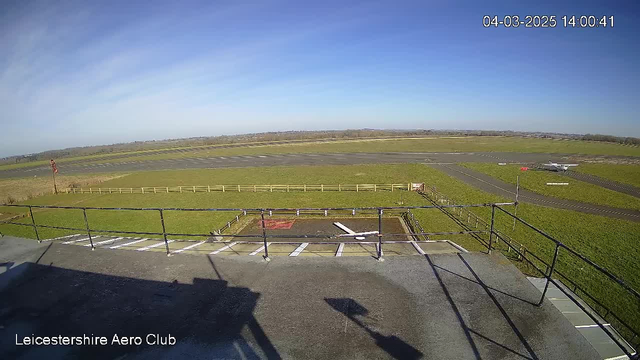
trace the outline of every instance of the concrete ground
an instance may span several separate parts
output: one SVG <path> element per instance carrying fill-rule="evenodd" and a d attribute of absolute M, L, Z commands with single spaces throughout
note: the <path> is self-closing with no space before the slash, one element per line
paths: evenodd
<path fill-rule="evenodd" d="M 640 222 L 640 211 L 636 210 L 611 207 L 586 203 L 547 196 L 523 189 L 519 190 L 519 201 L 549 207 L 569 210 L 615 218 L 632 221 Z M 510 184 L 483 173 L 454 164 L 435 164 L 430 166 L 442 171 L 449 175 L 484 191 L 509 198 L 514 199 L 516 192 L 516 185 Z"/>
<path fill-rule="evenodd" d="M 334 258 L 279 257 L 267 262 L 254 256 L 214 257 L 205 256 L 171 257 L 156 252 L 114 251 L 53 243 L 37 260 L 10 268 L 8 272 L 21 271 L 0 294 L 0 358 L 95 359 L 171 359 L 175 358 L 208 359 L 287 358 L 352 359 L 391 358 L 406 359 L 599 359 L 598 354 L 583 337 L 549 301 L 538 307 L 531 304 L 539 298 L 539 292 L 510 262 L 500 255 L 473 253 L 402 257 L 389 257 L 384 263 L 362 257 Z M 176 345 L 104 346 L 16 346 L 16 338 L 33 336 L 82 335 L 106 336 L 111 343 L 114 335 L 146 338 L 147 334 L 157 334 L 164 339 L 170 335 L 176 339 Z M 33 257 L 43 250 L 39 248 L 31 250 Z"/>

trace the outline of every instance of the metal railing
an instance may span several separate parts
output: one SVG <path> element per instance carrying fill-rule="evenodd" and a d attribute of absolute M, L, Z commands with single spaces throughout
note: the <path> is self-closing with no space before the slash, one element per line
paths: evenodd
<path fill-rule="evenodd" d="M 172 233 L 167 231 L 164 219 L 165 212 L 170 211 L 197 212 L 240 212 L 242 215 L 236 215 L 235 222 L 241 217 L 250 214 L 260 215 L 262 234 L 222 234 L 222 230 L 227 229 L 232 225 L 231 220 L 220 232 L 219 237 L 246 238 L 261 238 L 264 246 L 265 259 L 269 260 L 268 247 L 268 239 L 286 239 L 333 238 L 353 235 L 323 235 L 311 234 L 287 235 L 269 234 L 265 225 L 265 215 L 281 214 L 296 215 L 347 215 L 375 215 L 378 219 L 378 230 L 376 234 L 362 235 L 366 237 L 377 237 L 377 258 L 382 261 L 383 236 L 422 236 L 428 240 L 428 236 L 443 234 L 470 234 L 489 233 L 488 253 L 494 249 L 493 239 L 500 240 L 532 266 L 546 279 L 545 286 L 537 305 L 542 305 L 550 283 L 554 285 L 583 310 L 629 357 L 633 356 L 624 344 L 593 314 L 589 311 L 568 291 L 558 283 L 554 275 L 566 276 L 556 270 L 558 255 L 561 250 L 566 251 L 608 278 L 623 289 L 640 303 L 640 293 L 608 270 L 505 209 L 502 206 L 513 205 L 517 203 L 506 202 L 462 205 L 458 204 L 439 204 L 424 206 L 356 207 L 314 208 L 147 208 L 84 207 L 43 205 L 4 205 L 10 207 L 27 208 L 32 223 L 22 223 L 10 221 L 3 224 L 32 227 L 36 237 L 40 242 L 39 228 L 78 231 L 86 231 L 92 249 L 95 248 L 92 238 L 92 233 L 109 233 L 162 236 L 168 256 L 170 254 L 168 236 L 210 237 L 214 233 Z M 483 230 L 467 230 L 459 232 L 426 232 L 415 219 L 412 210 L 423 209 L 439 209 L 461 214 L 471 214 L 471 208 L 491 208 L 491 217 L 490 222 L 483 221 L 490 228 Z M 555 247 L 553 259 L 549 265 L 539 257 L 534 257 L 546 266 L 545 270 L 541 269 L 526 256 L 534 254 L 520 252 L 521 248 L 506 240 L 503 234 L 495 229 L 496 209 L 549 240 Z M 158 212 L 162 232 L 137 231 L 94 229 L 90 227 L 86 210 Z M 85 228 L 77 228 L 37 224 L 33 214 L 33 209 L 57 209 L 82 210 Z M 395 234 L 383 232 L 382 215 L 396 212 L 413 219 L 410 233 Z M 628 340 L 633 345 L 637 346 L 638 331 L 607 308 L 607 313 L 614 317 L 633 334 Z M 477 222 L 481 220 L 476 216 Z M 582 289 L 583 294 L 588 294 Z M 576 289 L 576 284 L 572 282 Z"/>
<path fill-rule="evenodd" d="M 166 193 L 185 193 L 208 192 L 307 192 L 352 191 L 356 192 L 365 191 L 411 191 L 411 183 L 403 184 L 300 184 L 243 185 L 242 184 L 230 185 L 208 185 L 174 186 L 136 187 L 102 188 L 69 188 L 65 189 L 65 193 L 80 194 L 143 194 Z"/>
<path fill-rule="evenodd" d="M 606 269 L 554 238 L 515 215 L 509 212 L 500 206 L 492 206 L 490 221 L 486 221 L 476 214 L 469 208 L 452 208 L 448 206 L 456 203 L 432 187 L 425 187 L 425 191 L 434 197 L 430 201 L 435 204 L 440 203 L 447 204 L 441 206 L 442 209 L 460 217 L 462 221 L 466 218 L 468 223 L 474 224 L 477 228 L 479 223 L 481 228 L 489 229 L 490 236 L 488 244 L 484 244 L 490 253 L 495 247 L 493 239 L 499 240 L 507 246 L 507 252 L 515 252 L 519 261 L 524 261 L 546 279 L 546 284 L 538 304 L 541 305 L 545 297 L 550 282 L 552 283 L 588 315 L 630 358 L 632 355 L 624 345 L 610 330 L 606 328 L 605 324 L 584 307 L 574 296 L 578 296 L 578 291 L 592 303 L 597 305 L 600 309 L 593 309 L 602 319 L 613 318 L 629 335 L 625 338 L 636 349 L 640 344 L 640 330 L 631 326 L 610 308 L 604 305 L 586 289 L 580 286 L 565 273 L 561 272 L 556 268 L 560 249 L 564 249 L 602 274 L 607 278 L 620 286 L 637 301 L 640 309 L 640 295 L 637 291 Z M 516 221 L 525 225 L 548 240 L 552 242 L 554 248 L 552 261 L 549 263 L 495 227 L 495 211 L 496 207 Z M 564 287 L 559 285 L 555 280 L 559 281 L 568 288 L 573 290 L 573 295 L 569 294 Z M 534 260 L 545 267 L 541 269 L 533 260 Z M 557 280 L 558 276 L 566 281 Z M 551 278 L 556 275 L 556 279 Z"/>
<path fill-rule="evenodd" d="M 362 235 L 366 237 L 377 237 L 377 245 L 378 258 L 382 259 L 382 236 L 399 236 L 408 234 L 391 234 L 382 232 L 382 218 L 384 212 L 404 212 L 413 209 L 433 209 L 437 206 L 365 207 L 306 208 L 142 208 L 120 207 L 88 207 L 41 205 L 27 205 L 13 204 L 4 206 L 11 207 L 27 208 L 31 219 L 31 224 L 10 221 L 3 224 L 32 227 L 37 240 L 41 241 L 38 229 L 42 228 L 84 232 L 88 235 L 91 248 L 95 250 L 92 233 L 143 235 L 151 235 L 162 236 L 165 243 L 167 255 L 170 254 L 167 236 L 194 237 L 211 237 L 214 233 L 172 233 L 167 231 L 164 219 L 165 212 L 170 211 L 199 212 L 241 212 L 243 216 L 249 214 L 260 215 L 262 221 L 263 235 L 227 235 L 222 233 L 214 235 L 222 237 L 235 237 L 262 238 L 265 245 L 265 258 L 269 259 L 266 244 L 268 238 L 331 238 L 336 236 L 330 235 L 287 235 L 267 234 L 264 224 L 265 213 L 269 215 L 278 214 L 301 215 L 320 215 L 328 216 L 330 211 L 333 216 L 337 214 L 355 216 L 357 212 L 361 215 L 374 215 L 378 217 L 378 234 Z M 131 211 L 158 212 L 162 232 L 116 230 L 90 228 L 86 210 L 117 211 Z M 38 209 L 55 209 L 82 210 L 85 228 L 37 224 L 33 215 L 33 208 Z M 497 204 L 487 203 L 485 204 L 457 205 L 447 206 L 452 208 L 471 207 L 489 207 Z M 446 233 L 423 233 L 418 235 L 425 235 L 444 234 Z M 230 227 L 232 223 L 228 222 L 222 230 Z M 496 205 L 513 205 L 513 203 L 500 203 Z M 235 221 L 239 220 L 240 215 L 236 215 Z"/>

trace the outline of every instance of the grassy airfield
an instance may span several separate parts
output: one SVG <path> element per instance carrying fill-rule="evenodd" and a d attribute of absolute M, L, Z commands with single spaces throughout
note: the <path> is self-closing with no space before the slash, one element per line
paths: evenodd
<path fill-rule="evenodd" d="M 233 148 L 221 148 L 225 145 L 215 146 L 199 146 L 135 151 L 62 158 L 56 161 L 61 164 L 72 161 L 81 160 L 98 163 L 153 160 L 219 156 L 294 153 L 384 152 L 469 152 L 473 151 L 496 152 L 515 152 L 604 155 L 640 156 L 640 147 L 609 143 L 575 140 L 565 140 L 512 137 L 492 137 L 488 136 L 476 137 L 434 137 L 415 139 L 399 139 L 395 138 L 381 139 L 359 139 L 324 142 L 320 140 L 291 144 L 283 143 L 266 145 L 247 143 L 243 147 Z M 6 170 L 34 166 L 47 165 L 49 161 L 35 161 L 23 163 L 0 165 L 0 170 Z M 191 150 L 184 152 L 159 153 L 168 150 Z"/>

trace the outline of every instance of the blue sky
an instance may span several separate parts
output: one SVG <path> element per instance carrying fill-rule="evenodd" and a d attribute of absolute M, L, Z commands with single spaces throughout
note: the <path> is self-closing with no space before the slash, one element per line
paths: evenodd
<path fill-rule="evenodd" d="M 0 156 L 67 147 L 144 140 L 270 131 L 363 128 L 505 129 L 640 136 L 640 99 L 638 6 L 634 2 L 490 1 L 364 1 L 264 1 L 237 1 L 113 1 L 100 3 L 91 1 L 0 1 Z M 530 29 L 482 28 L 482 15 L 545 15 L 581 15 L 615 15 L 615 27 L 603 29 Z"/>

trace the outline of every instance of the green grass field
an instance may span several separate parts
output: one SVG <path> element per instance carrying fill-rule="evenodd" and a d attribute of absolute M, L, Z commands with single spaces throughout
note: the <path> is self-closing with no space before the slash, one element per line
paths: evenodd
<path fill-rule="evenodd" d="M 640 187 L 640 165 L 622 164 L 582 164 L 574 169 L 576 171 L 597 176 L 624 184 L 628 184 L 633 186 Z"/>
<path fill-rule="evenodd" d="M 103 154 L 61 159 L 57 162 L 62 163 L 77 160 L 96 160 L 90 162 L 119 162 L 135 160 L 147 160 L 174 159 L 195 157 L 295 153 L 327 153 L 350 152 L 461 152 L 475 151 L 502 152 L 564 153 L 572 154 L 640 156 L 640 147 L 628 146 L 619 144 L 573 140 L 560 140 L 514 137 L 433 137 L 422 139 L 368 139 L 346 140 L 326 143 L 318 142 L 310 142 L 295 144 L 269 145 L 260 145 L 254 146 L 247 142 L 246 147 L 223 149 L 212 148 L 205 146 L 192 147 L 193 151 L 161 154 L 157 152 L 168 149 L 145 150 L 123 153 Z M 0 170 L 47 164 L 47 161 L 2 165 Z M 113 158 L 124 154 L 132 157 L 118 158 Z"/>
<path fill-rule="evenodd" d="M 336 183 L 378 183 L 422 181 L 453 197 L 460 203 L 483 203 L 508 200 L 480 191 L 427 166 L 416 164 L 382 165 L 291 167 L 163 171 L 138 173 L 103 183 L 105 187 L 169 185 L 177 184 L 238 183 L 290 184 L 331 182 Z M 223 207 L 341 207 L 396 206 L 402 198 L 405 205 L 428 205 L 417 193 L 404 192 L 392 192 L 231 193 L 110 194 L 69 194 L 36 198 L 26 203 L 106 207 L 191 207 L 200 208 Z M 611 271 L 636 289 L 640 289 L 639 262 L 637 255 L 640 251 L 640 224 L 626 221 L 521 203 L 517 214 Z M 589 267 L 563 251 L 556 269 L 567 274 L 632 323 L 640 323 L 640 308 L 628 295 Z M 160 232 L 159 212 L 90 211 L 88 215 L 92 228 Z M 181 233 L 207 233 L 222 226 L 237 213 L 188 212 L 182 213 L 169 211 L 166 215 L 167 231 Z M 520 224 L 512 231 L 512 221 L 498 211 L 496 219 L 496 227 L 526 246 L 528 250 L 550 262 L 553 252 L 552 243 Z M 34 216 L 38 223 L 83 228 L 84 224 L 81 210 L 38 210 Z M 416 216 L 426 231 L 459 231 L 460 227 L 437 209 L 415 211 Z M 451 239 L 470 250 L 484 250 L 479 242 L 466 235 L 437 237 Z M 3 233 L 33 238 L 32 228 L 4 224 L 0 229 Z M 47 238 L 65 235 L 68 231 L 41 229 L 41 236 Z M 489 208 L 473 210 L 488 220 Z M 5 208 L 1 212 L 16 212 L 16 208 Z M 31 222 L 28 217 L 21 222 Z"/>
<path fill-rule="evenodd" d="M 520 165 L 506 165 L 502 166 L 495 164 L 473 163 L 463 163 L 462 166 L 478 171 L 491 176 L 508 183 L 516 184 L 516 178 L 519 177 L 521 188 L 545 195 L 588 203 L 630 209 L 640 210 L 640 199 L 595 185 L 571 178 L 555 172 L 539 170 L 520 171 Z M 550 186 L 545 184 L 551 182 L 570 183 L 566 186 Z"/>

